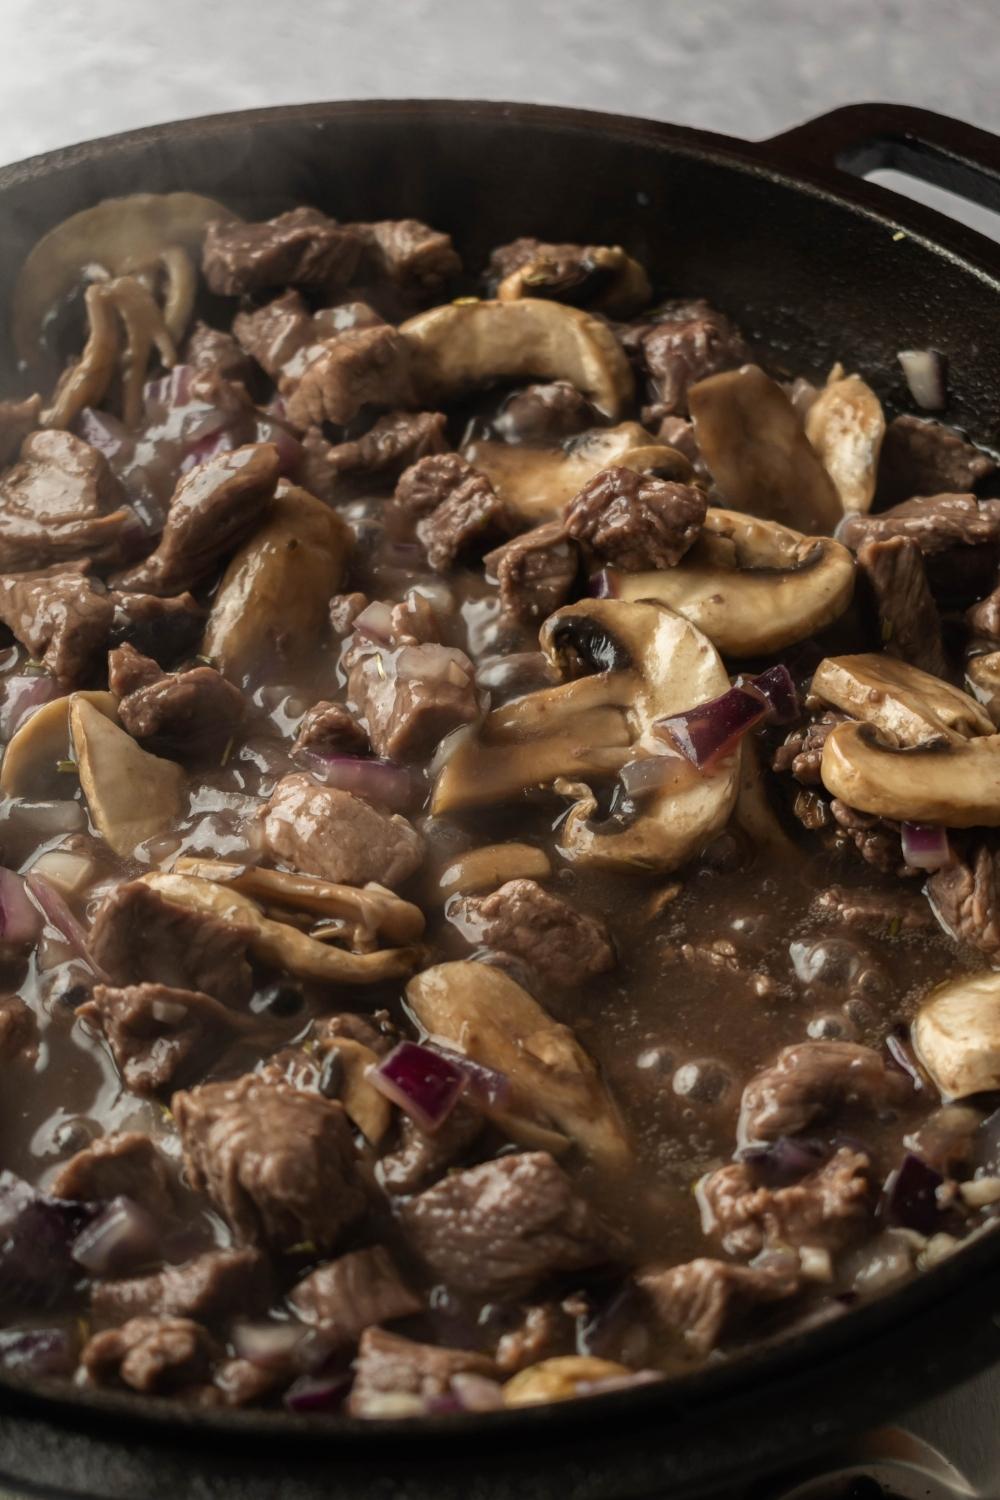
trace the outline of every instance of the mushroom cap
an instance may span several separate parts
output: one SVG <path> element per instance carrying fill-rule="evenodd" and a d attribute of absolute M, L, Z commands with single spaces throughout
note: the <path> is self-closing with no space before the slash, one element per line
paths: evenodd
<path fill-rule="evenodd" d="M 676 449 L 659 443 L 638 423 L 629 421 L 613 427 L 585 432 L 563 448 L 541 448 L 482 439 L 470 444 L 463 450 L 467 461 L 487 475 L 501 499 L 532 525 L 561 515 L 566 505 L 600 471 L 613 465 L 643 472 L 654 471 L 661 477 L 684 483 L 692 482 L 693 472 L 690 462 Z"/>
<path fill-rule="evenodd" d="M 806 436 L 800 417 L 782 388 L 754 364 L 712 376 L 691 386 L 687 397 L 700 451 L 708 469 L 731 505 L 751 514 L 789 524 L 809 534 L 832 534 L 843 514 L 836 488 Z"/>
<path fill-rule="evenodd" d="M 231 222 L 239 217 L 215 200 L 185 191 L 165 194 L 140 193 L 118 198 L 107 198 L 59 223 L 36 243 L 21 269 L 13 298 L 13 335 L 18 356 L 30 364 L 39 358 L 39 337 L 48 315 L 80 281 L 88 268 L 98 266 L 114 277 L 152 265 L 169 247 L 199 248 L 208 222 Z"/>
<path fill-rule="evenodd" d="M 982 1092 L 1000 1089 L 1000 971 L 986 971 L 962 976 L 934 989 L 920 1008 L 912 1026 L 912 1036 L 919 1057 L 945 1099 L 959 1099 Z"/>
<path fill-rule="evenodd" d="M 836 726 L 825 739 L 820 776 L 827 791 L 856 810 L 896 820 L 958 828 L 1000 826 L 1000 734 L 966 739 L 940 737 L 900 748 L 880 739 L 875 724 L 850 721 Z"/>
<path fill-rule="evenodd" d="M 709 507 L 700 537 L 676 567 L 658 571 L 630 573 L 610 568 L 608 574 L 614 596 L 624 600 L 653 600 L 670 607 L 704 632 L 721 652 L 737 658 L 771 653 L 806 638 L 838 618 L 852 600 L 856 567 L 851 552 L 832 538 L 807 536 L 779 523 L 717 507 Z"/>
<path fill-rule="evenodd" d="M 630 364 L 615 334 L 605 322 L 577 308 L 542 299 L 526 298 L 513 301 L 461 301 L 433 308 L 404 322 L 400 330 L 411 347 L 413 380 L 420 402 L 443 400 L 493 380 L 527 378 L 569 381 L 609 418 L 617 418 L 635 393 Z"/>
<path fill-rule="evenodd" d="M 818 666 L 812 680 L 811 693 L 829 705 L 870 724 L 900 745 L 913 745 L 933 737 L 960 740 L 993 733 L 993 725 L 988 715 L 972 698 L 950 684 L 914 666 L 879 652 L 825 658 Z"/>
<path fill-rule="evenodd" d="M 21 724 L 7 745 L 0 768 L 0 792 L 9 797 L 33 798 L 47 795 L 46 784 L 59 762 L 70 754 L 70 715 L 71 695 L 65 695 L 43 705 Z M 113 693 L 102 691 L 81 691 L 71 696 L 90 704 L 113 723 L 118 724 L 117 701 Z"/>
<path fill-rule="evenodd" d="M 600 273 L 604 284 L 599 293 L 591 298 L 580 298 L 593 308 L 622 318 L 648 305 L 653 293 L 646 269 L 620 246 L 587 246 L 587 261 L 594 271 Z M 551 283 L 553 259 L 541 253 L 507 275 L 497 286 L 496 296 L 499 301 L 517 300 L 533 295 L 534 289 L 547 280 Z"/>
<path fill-rule="evenodd" d="M 886 425 L 882 406 L 872 389 L 856 374 L 843 376 L 838 365 L 806 415 L 804 431 L 835 486 L 844 512 L 866 512 L 870 510 L 876 487 L 878 463 Z"/>
<path fill-rule="evenodd" d="M 988 714 L 993 724 L 1000 728 L 1000 650 L 968 658 L 966 662 L 965 671 L 966 680 L 970 693 Z"/>
<path fill-rule="evenodd" d="M 185 777 L 178 765 L 142 750 L 129 734 L 81 694 L 73 694 L 69 703 L 69 725 L 80 778 L 93 823 L 112 850 L 123 858 L 133 855 L 138 846 L 170 827 L 180 814 Z"/>

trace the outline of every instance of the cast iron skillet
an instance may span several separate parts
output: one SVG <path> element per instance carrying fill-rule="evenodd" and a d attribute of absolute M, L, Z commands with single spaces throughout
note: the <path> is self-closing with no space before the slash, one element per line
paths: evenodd
<path fill-rule="evenodd" d="M 950 356 L 950 417 L 987 446 L 997 446 L 1000 393 L 1000 248 L 968 229 L 862 181 L 855 174 L 892 165 L 1000 209 L 1000 140 L 938 115 L 887 105 L 849 106 L 760 145 L 621 117 L 518 105 L 380 101 L 258 111 L 167 125 L 53 153 L 0 171 L 0 306 L 8 308 L 13 278 L 32 241 L 59 219 L 110 194 L 185 188 L 215 195 L 254 218 L 304 201 L 346 220 L 415 215 L 453 233 L 468 265 L 482 264 L 490 247 L 518 235 L 627 245 L 671 295 L 702 294 L 734 314 L 780 369 L 822 371 L 839 355 L 867 374 L 891 409 L 907 401 L 894 356 L 899 347 L 935 347 Z M 898 1292 L 811 1332 L 675 1382 L 570 1404 L 475 1418 L 365 1424 L 250 1412 L 196 1412 L 138 1398 L 0 1388 L 0 1468 L 22 1491 L 99 1500 L 366 1500 L 543 1500 L 618 1500 L 646 1496 L 692 1497 L 745 1486 L 803 1454 L 877 1422 L 1000 1359 L 1000 1240 L 985 1237 Z"/>

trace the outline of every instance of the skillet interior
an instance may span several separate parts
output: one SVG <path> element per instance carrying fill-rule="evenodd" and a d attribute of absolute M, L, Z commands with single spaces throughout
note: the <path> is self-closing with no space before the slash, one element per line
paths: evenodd
<path fill-rule="evenodd" d="M 0 305 L 8 307 L 17 266 L 38 235 L 68 214 L 110 194 L 183 188 L 210 193 L 257 219 L 305 201 L 344 219 L 412 214 L 450 231 L 468 264 L 482 263 L 490 246 L 515 234 L 627 244 L 671 295 L 702 294 L 734 315 L 779 368 L 820 371 L 841 354 L 864 369 L 891 410 L 904 398 L 895 350 L 931 344 L 951 357 L 951 418 L 987 447 L 997 445 L 1000 404 L 1000 325 L 995 314 L 998 288 L 987 268 L 956 258 L 944 219 L 939 244 L 910 231 L 900 240 L 896 218 L 929 231 L 936 219 L 872 188 L 796 182 L 775 152 L 662 126 L 525 106 L 420 104 L 314 106 L 189 122 L 74 149 L 0 172 Z M 923 1396 L 999 1356 L 1000 1242 L 982 1241 L 895 1294 L 828 1327 L 669 1385 L 556 1408 L 501 1414 L 460 1435 L 447 1420 L 408 1425 L 309 1421 L 258 1413 L 190 1413 L 135 1399 L 85 1393 L 49 1405 L 11 1390 L 0 1423 L 0 1454 L 17 1477 L 103 1495 L 269 1495 L 280 1472 L 283 1496 L 386 1494 L 495 1497 L 551 1492 L 555 1482 L 578 1498 L 637 1495 L 669 1485 L 671 1494 L 705 1493 L 710 1482 L 759 1469 Z M 117 1446 L 124 1424 L 148 1446 Z M 197 1468 L 190 1473 L 175 1444 L 179 1430 Z M 238 1456 L 255 1437 L 267 1444 L 253 1459 Z"/>

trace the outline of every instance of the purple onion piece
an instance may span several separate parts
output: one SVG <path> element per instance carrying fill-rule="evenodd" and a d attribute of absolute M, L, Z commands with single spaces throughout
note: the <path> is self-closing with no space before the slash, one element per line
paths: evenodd
<path fill-rule="evenodd" d="M 437 1130 L 450 1113 L 469 1084 L 468 1074 L 440 1052 L 417 1043 L 405 1041 L 398 1044 L 367 1076 L 374 1087 L 405 1111 L 424 1132 L 429 1134 Z"/>
<path fill-rule="evenodd" d="M 769 713 L 768 705 L 759 693 L 734 686 L 719 697 L 677 714 L 654 721 L 653 727 L 658 736 L 671 743 L 698 768 L 706 771 L 718 760 L 733 751 L 743 736 L 764 719 Z"/>
<path fill-rule="evenodd" d="M 29 897 L 25 883 L 21 876 L 10 870 L 0 866 L 0 944 L 16 947 L 30 947 L 35 943 L 42 930 L 42 921 L 38 908 Z"/>
<path fill-rule="evenodd" d="M 600 598 L 613 598 L 617 596 L 617 590 L 615 577 L 611 569 L 604 568 L 590 577 L 588 585 L 588 593 L 591 597 Z"/>
<path fill-rule="evenodd" d="M 820 1142 L 783 1136 L 771 1142 L 746 1146 L 737 1153 L 738 1159 L 752 1167 L 762 1186 L 775 1189 L 793 1184 L 822 1166 L 829 1156 L 828 1150 Z"/>
<path fill-rule="evenodd" d="M 11 675 L 4 680 L 4 705 L 0 711 L 0 739 L 7 741 L 35 710 L 60 697 L 65 696 L 65 692 L 54 679 L 44 672 Z"/>
<path fill-rule="evenodd" d="M 947 391 L 946 386 L 947 364 L 946 357 L 937 350 L 903 350 L 897 356 L 913 400 L 922 410 L 941 411 L 947 404 Z"/>
<path fill-rule="evenodd" d="M 36 1378 L 71 1374 L 76 1364 L 76 1350 L 74 1341 L 67 1328 L 8 1329 L 0 1330 L 0 1367 L 4 1372 Z"/>
<path fill-rule="evenodd" d="M 575 1393 L 579 1396 L 592 1396 L 660 1382 L 667 1378 L 663 1372 L 652 1370 L 640 1370 L 625 1374 L 612 1376 L 597 1380 L 579 1382 Z"/>
<path fill-rule="evenodd" d="M 100 1211 L 101 1205 L 54 1198 L 41 1193 L 9 1171 L 0 1173 L 0 1307 L 11 1308 L 50 1306 L 69 1292 L 80 1274 L 70 1254 L 76 1239 Z"/>
<path fill-rule="evenodd" d="M 631 800 L 636 801 L 658 792 L 679 788 L 698 778 L 696 769 L 686 756 L 669 752 L 645 756 L 626 763 L 618 774 L 623 790 Z"/>
<path fill-rule="evenodd" d="M 282 475 L 289 476 L 295 472 L 303 456 L 302 445 L 286 425 L 276 416 L 258 416 L 253 441 L 259 443 L 269 442 L 274 444 L 278 451 L 279 467 Z"/>
<path fill-rule="evenodd" d="M 113 1276 L 136 1270 L 155 1261 L 161 1253 L 160 1233 L 156 1223 L 148 1212 L 130 1198 L 121 1196 L 111 1201 L 77 1237 L 72 1248 L 72 1259 L 91 1276 Z"/>
<path fill-rule="evenodd" d="M 349 1371 L 325 1376 L 302 1376 L 293 1383 L 285 1393 L 283 1399 L 286 1409 L 298 1414 L 331 1414 L 339 1411 L 350 1389 L 352 1377 Z"/>
<path fill-rule="evenodd" d="M 307 766 L 313 776 L 327 786 L 351 793 L 368 801 L 386 806 L 394 811 L 405 811 L 414 805 L 417 787 L 416 779 L 409 769 L 387 760 L 336 754 L 325 755 L 313 750 L 305 750 L 297 752 L 296 761 Z"/>
<path fill-rule="evenodd" d="M 788 668 L 782 664 L 778 664 L 757 675 L 748 678 L 740 677 L 735 681 L 737 686 L 750 687 L 763 696 L 770 710 L 770 721 L 779 724 L 791 723 L 801 716 L 801 705 L 795 683 Z"/>
<path fill-rule="evenodd" d="M 199 438 L 193 442 L 179 464 L 179 472 L 184 473 L 207 462 L 222 453 L 232 451 L 238 446 L 236 438 L 231 430 L 221 428 Z"/>
<path fill-rule="evenodd" d="M 912 868 L 933 871 L 940 869 L 949 864 L 952 858 L 947 829 L 936 825 L 923 825 L 904 821 L 901 825 L 901 838 L 903 857 L 906 864 Z"/>
<path fill-rule="evenodd" d="M 940 1224 L 941 1213 L 936 1196 L 937 1189 L 943 1184 L 944 1177 L 912 1153 L 907 1153 L 898 1169 L 889 1175 L 883 1189 L 882 1212 L 885 1219 L 891 1226 L 907 1228 L 926 1235 L 932 1234 Z"/>
<path fill-rule="evenodd" d="M 307 1331 L 301 1324 L 252 1321 L 243 1321 L 232 1325 L 231 1338 L 237 1355 L 261 1367 L 281 1370 L 286 1368 L 293 1359 Z"/>
<path fill-rule="evenodd" d="M 43 876 L 29 872 L 26 878 L 27 887 L 49 925 L 65 940 L 68 945 L 95 973 L 99 972 L 89 953 L 85 929 L 71 911 L 61 894 Z"/>
<path fill-rule="evenodd" d="M 110 461 L 116 458 L 130 442 L 129 433 L 122 423 L 113 416 L 103 411 L 87 407 L 82 410 L 76 420 L 75 431 L 80 438 L 101 453 Z"/>

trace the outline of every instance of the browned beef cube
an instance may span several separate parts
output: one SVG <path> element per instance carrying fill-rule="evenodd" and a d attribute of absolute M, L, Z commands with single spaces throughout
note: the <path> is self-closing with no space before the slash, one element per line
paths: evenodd
<path fill-rule="evenodd" d="M 145 1207 L 158 1218 L 166 1219 L 173 1213 L 175 1204 L 175 1184 L 166 1161 L 148 1136 L 134 1131 L 100 1137 L 63 1164 L 52 1183 L 51 1190 L 55 1196 L 86 1201 L 107 1201 L 122 1195 Z"/>
<path fill-rule="evenodd" d="M 291 753 L 306 751 L 322 755 L 337 754 L 360 755 L 368 749 L 368 736 L 357 720 L 342 704 L 320 700 L 308 710 L 301 723 Z"/>
<path fill-rule="evenodd" d="M 355 1344 L 366 1328 L 414 1315 L 422 1310 L 423 1303 L 404 1282 L 386 1249 L 382 1245 L 353 1252 L 318 1267 L 299 1282 L 289 1294 L 288 1301 L 294 1312 L 303 1322 L 320 1327 L 326 1339 L 336 1348 Z"/>
<path fill-rule="evenodd" d="M 574 1322 L 564 1309 L 556 1303 L 549 1302 L 528 1306 L 518 1324 L 502 1335 L 497 1344 L 496 1362 L 504 1377 L 549 1358 L 574 1353 L 576 1347 Z"/>
<path fill-rule="evenodd" d="M 440 290 L 446 281 L 461 272 L 462 264 L 449 236 L 414 219 L 402 219 L 372 222 L 353 226 L 361 235 L 365 246 L 361 272 L 405 289 L 419 289 L 427 292 Z"/>
<path fill-rule="evenodd" d="M 619 1248 L 610 1232 L 599 1224 L 588 1205 L 576 1195 L 568 1177 L 547 1152 L 534 1152 L 502 1157 L 450 1175 L 401 1207 L 399 1216 L 414 1248 L 437 1278 L 454 1288 L 490 1298 L 517 1296 L 554 1273 L 580 1270 L 609 1261 Z"/>
<path fill-rule="evenodd" d="M 912 1092 L 912 1085 L 904 1076 L 887 1070 L 882 1055 L 867 1046 L 841 1041 L 809 1041 L 784 1048 L 773 1065 L 754 1076 L 746 1086 L 742 1098 L 741 1135 L 746 1140 L 774 1140 L 781 1136 L 798 1134 L 815 1121 L 829 1116 L 849 1103 L 862 1103 L 877 1110 L 886 1105 L 904 1101 Z"/>
<path fill-rule="evenodd" d="M 216 294 L 233 296 L 289 284 L 323 287 L 345 287 L 353 276 L 362 248 L 362 237 L 350 226 L 340 225 L 314 208 L 300 207 L 260 223 L 217 223 L 208 225 L 203 246 L 202 269 L 209 287 Z"/>
<path fill-rule="evenodd" d="M 185 592 L 175 597 L 160 598 L 154 595 L 113 591 L 108 594 L 114 607 L 114 615 L 107 643 L 110 649 L 127 643 L 165 668 L 192 651 L 202 636 L 206 613 L 190 593 Z"/>
<path fill-rule="evenodd" d="M 0 995 L 0 1061 L 9 1063 L 19 1056 L 32 1061 L 37 1055 L 37 1042 L 38 1030 L 35 1014 L 19 995 Z"/>
<path fill-rule="evenodd" d="M 86 563 L 0 577 L 0 619 L 63 686 L 71 688 L 86 682 L 110 634 L 115 607 L 101 586 L 86 576 Z"/>
<path fill-rule="evenodd" d="M 0 477 L 0 572 L 44 568 L 70 560 L 87 558 L 94 563 L 113 563 L 119 559 L 124 532 L 136 524 L 134 514 L 122 505 L 120 489 L 103 454 L 66 431 L 46 430 L 32 433 L 23 441 L 19 462 Z"/>
<path fill-rule="evenodd" d="M 285 397 L 288 420 L 302 429 L 321 425 L 325 421 L 343 425 L 352 420 L 365 405 L 391 407 L 411 404 L 410 350 L 403 336 L 389 324 L 350 330 L 307 347 L 286 367 L 279 387 Z"/>
<path fill-rule="evenodd" d="M 250 444 L 216 456 L 183 474 L 171 500 L 165 526 L 157 548 L 147 559 L 115 580 L 117 589 L 165 596 L 177 593 L 205 579 L 256 530 L 273 496 L 280 474 L 279 454 L 273 443 Z"/>
<path fill-rule="evenodd" d="M 448 572 L 459 556 L 474 546 L 482 549 L 510 532 L 513 524 L 506 507 L 496 494 L 487 476 L 474 468 L 456 453 L 430 455 L 405 470 L 397 485 L 394 498 L 408 514 L 415 518 L 417 535 L 425 549 L 430 566 L 437 571 Z"/>
<path fill-rule="evenodd" d="M 514 879 L 485 897 L 467 897 L 458 904 L 452 919 L 488 947 L 516 957 L 534 969 L 545 984 L 573 989 L 614 966 L 615 956 L 605 922 L 583 914 L 530 879 Z"/>
<path fill-rule="evenodd" d="M 878 501 L 881 506 L 892 505 L 919 496 L 969 492 L 993 472 L 996 466 L 993 458 L 964 439 L 958 432 L 935 420 L 904 413 L 888 424 L 881 449 L 878 474 Z"/>
<path fill-rule="evenodd" d="M 900 826 L 876 815 L 861 813 L 835 798 L 828 803 L 829 812 L 838 828 L 836 848 L 853 846 L 865 861 L 886 874 L 894 874 L 902 878 L 913 877 L 921 873 L 906 865 L 902 857 Z"/>
<path fill-rule="evenodd" d="M 317 339 L 312 313 L 298 292 L 290 290 L 261 307 L 237 313 L 233 321 L 233 332 L 241 348 L 276 382 L 292 359 Z"/>
<path fill-rule="evenodd" d="M 185 671 L 165 674 L 154 661 L 126 645 L 109 654 L 109 680 L 112 690 L 120 696 L 118 711 L 122 725 L 135 739 L 153 741 L 158 746 L 188 756 L 215 752 L 227 742 L 244 714 L 246 705 L 242 692 L 212 667 L 200 666 Z"/>
<path fill-rule="evenodd" d="M 1000 951 L 1000 852 L 982 843 L 968 855 L 956 855 L 950 864 L 934 872 L 928 880 L 926 890 L 933 911 L 944 928 L 955 940 L 979 951 L 992 961 Z"/>
<path fill-rule="evenodd" d="M 370 1328 L 362 1335 L 358 1356 L 355 1362 L 355 1378 L 349 1401 L 350 1415 L 362 1417 L 387 1414 L 390 1408 L 386 1398 L 408 1396 L 427 1401 L 450 1393 L 452 1377 L 468 1373 L 492 1378 L 496 1375 L 495 1365 L 485 1356 L 474 1352 L 418 1343 L 378 1328 Z"/>
<path fill-rule="evenodd" d="M 351 632 L 356 617 L 369 603 L 367 596 L 360 592 L 356 591 L 350 593 L 334 595 L 330 601 L 329 611 L 331 628 L 336 635 L 343 637 Z"/>
<path fill-rule="evenodd" d="M 117 886 L 104 900 L 92 925 L 89 948 L 97 967 L 112 985 L 133 985 L 144 981 L 207 994 L 237 1007 L 249 998 L 253 987 L 252 975 L 246 959 L 246 934 L 240 927 L 169 902 L 138 880 Z"/>
<path fill-rule="evenodd" d="M 927 927 L 933 919 L 923 896 L 905 889 L 871 890 L 834 885 L 819 893 L 814 903 L 816 911 L 824 915 L 834 914 L 839 925 L 858 929 L 882 936 L 920 930 Z"/>
<path fill-rule="evenodd" d="M 790 769 L 793 776 L 804 785 L 821 785 L 820 769 L 824 744 L 830 732 L 836 725 L 845 721 L 845 715 L 830 710 L 803 726 L 791 730 L 785 740 L 775 751 L 772 761 L 772 768 L 779 773 Z"/>
<path fill-rule="evenodd" d="M 637 1276 L 638 1285 L 648 1297 L 657 1321 L 664 1329 L 680 1337 L 695 1357 L 705 1358 L 733 1328 L 760 1306 L 794 1296 L 799 1288 L 797 1279 L 778 1269 L 745 1267 L 707 1258 L 700 1258 L 662 1271 L 651 1267 Z"/>
<path fill-rule="evenodd" d="M 640 360 L 664 413 L 687 415 L 687 397 L 690 386 L 711 375 L 736 368 L 751 360 L 752 355 L 741 333 L 726 316 L 702 300 L 669 304 L 651 327 L 647 325 L 639 336 Z"/>
<path fill-rule="evenodd" d="M 856 551 L 866 542 L 887 540 L 896 536 L 913 538 L 926 558 L 956 547 L 973 547 L 996 543 L 1000 535 L 1000 499 L 978 501 L 975 495 L 966 493 L 941 493 L 909 500 L 876 514 L 857 514 L 848 516 L 839 528 L 838 535 L 845 544 Z"/>
<path fill-rule="evenodd" d="M 90 999 L 76 1014 L 103 1030 L 124 1083 L 134 1094 L 152 1095 L 190 1081 L 211 1064 L 241 1031 L 239 1015 L 205 994 L 170 988 L 162 984 L 146 983 L 118 988 L 97 984 Z"/>
<path fill-rule="evenodd" d="M 185 1318 L 137 1317 L 118 1328 L 97 1334 L 88 1341 L 81 1354 L 81 1365 L 91 1383 L 102 1386 L 124 1385 L 143 1393 L 175 1393 L 203 1383 L 210 1377 L 212 1363 L 222 1352 L 206 1331 L 197 1323 Z"/>
<path fill-rule="evenodd" d="M 533 384 L 514 392 L 505 402 L 494 424 L 502 436 L 509 442 L 552 445 L 599 424 L 596 408 L 568 381 L 554 381 L 547 384 Z"/>
<path fill-rule="evenodd" d="M 568 600 L 573 591 L 580 565 L 580 554 L 574 542 L 568 538 L 562 521 L 550 521 L 535 527 L 488 553 L 484 560 L 485 567 L 497 579 L 502 607 L 506 615 L 523 623 L 532 623 L 542 620 Z"/>
<path fill-rule="evenodd" d="M 295 773 L 280 780 L 265 809 L 264 836 L 271 857 L 297 870 L 335 882 L 362 885 L 373 880 L 391 888 L 401 883 L 419 867 L 423 852 L 423 839 L 402 816 L 383 813 L 353 794 L 322 786 L 305 773 Z"/>
<path fill-rule="evenodd" d="M 215 1324 L 235 1314 L 249 1315 L 266 1307 L 270 1297 L 270 1275 L 265 1257 L 255 1249 L 210 1250 L 180 1265 L 170 1265 L 153 1274 L 131 1278 L 96 1282 L 91 1290 L 91 1313 L 98 1323 L 119 1323 L 138 1316 L 190 1318 L 202 1323 Z"/>
<path fill-rule="evenodd" d="M 919 545 L 912 538 L 897 536 L 886 540 L 864 543 L 857 552 L 858 568 L 868 584 L 877 612 L 881 642 L 886 653 L 936 676 L 947 677 L 948 664 L 944 649 L 940 616 L 928 583 L 923 557 Z"/>
<path fill-rule="evenodd" d="M 595 475 L 568 505 L 565 512 L 566 531 L 572 537 L 590 547 L 599 558 L 629 571 L 675 567 L 699 535 L 708 506 L 704 491 L 695 486 L 666 481 L 619 466 L 612 466 Z"/>
<path fill-rule="evenodd" d="M 811 1247 L 836 1253 L 864 1234 L 870 1226 L 874 1204 L 868 1156 L 843 1146 L 826 1163 L 797 1182 L 774 1190 L 758 1183 L 752 1164 L 736 1162 L 719 1169 L 703 1179 L 698 1188 L 705 1232 L 717 1236 L 726 1253 L 749 1260 L 771 1246 Z"/>
<path fill-rule="evenodd" d="M 303 441 L 304 457 L 300 480 L 310 492 L 324 499 L 333 499 L 340 476 L 362 477 L 375 475 L 394 477 L 404 468 L 425 456 L 444 452 L 448 446 L 445 430 L 447 417 L 441 412 L 393 412 L 379 418 L 361 438 L 336 444 L 330 444 L 316 427 L 307 432 Z"/>
<path fill-rule="evenodd" d="M 462 725 L 476 723 L 482 712 L 472 664 L 462 651 L 430 642 L 421 642 L 386 651 L 376 646 L 353 653 L 349 663 L 348 694 L 367 727 L 372 746 L 379 756 L 404 763 L 428 758 L 447 734 Z"/>
<path fill-rule="evenodd" d="M 229 381 L 247 381 L 253 373 L 252 362 L 231 333 L 216 329 L 199 320 L 195 324 L 187 338 L 184 355 L 185 362 L 199 372 L 215 373 Z"/>
<path fill-rule="evenodd" d="M 432 1135 L 424 1132 L 408 1117 L 401 1118 L 399 1125 L 399 1140 L 394 1150 L 380 1158 L 377 1170 L 378 1179 L 385 1191 L 392 1195 L 409 1195 L 427 1186 L 464 1158 L 484 1129 L 484 1118 L 481 1112 L 460 1102 Z"/>
<path fill-rule="evenodd" d="M 209 1084 L 173 1096 L 172 1108 L 183 1145 L 186 1169 L 193 1187 L 208 1193 L 242 1243 L 269 1245 L 285 1252 L 303 1241 L 328 1250 L 360 1215 L 366 1203 L 359 1179 L 350 1124 L 340 1104 L 282 1084 L 266 1084 L 249 1075 L 232 1082 Z"/>

